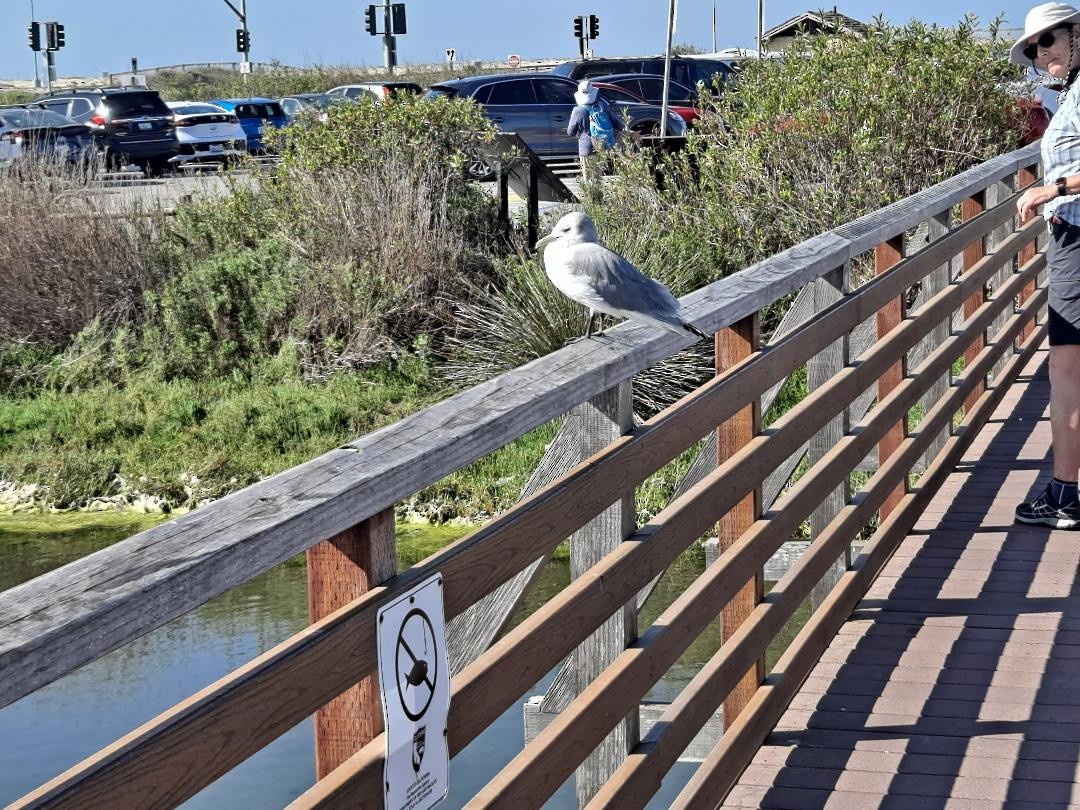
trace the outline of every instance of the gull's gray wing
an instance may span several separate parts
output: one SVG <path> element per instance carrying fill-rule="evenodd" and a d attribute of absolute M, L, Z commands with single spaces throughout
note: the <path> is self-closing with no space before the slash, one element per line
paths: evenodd
<path fill-rule="evenodd" d="M 568 264 L 573 273 L 584 277 L 595 290 L 597 297 L 613 309 L 659 316 L 677 316 L 679 309 L 677 301 L 663 284 L 646 276 L 624 257 L 597 243 L 588 242 L 574 245 L 567 253 Z"/>

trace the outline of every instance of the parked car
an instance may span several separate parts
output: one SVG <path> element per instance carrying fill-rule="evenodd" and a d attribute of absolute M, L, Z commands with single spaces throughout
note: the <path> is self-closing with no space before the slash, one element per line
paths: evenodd
<path fill-rule="evenodd" d="M 634 73 L 664 76 L 664 56 L 649 57 L 601 58 L 565 62 L 553 68 L 552 72 L 576 81 L 609 75 Z M 729 60 L 697 58 L 689 56 L 672 57 L 670 79 L 688 88 L 694 88 L 701 82 L 714 94 L 717 89 L 713 77 L 719 77 L 722 84 L 735 76 L 737 70 Z"/>
<path fill-rule="evenodd" d="M 608 94 L 614 95 L 612 88 L 618 88 L 639 103 L 662 105 L 664 81 L 662 76 L 636 73 L 597 77 L 591 81 L 598 86 L 606 88 Z M 684 85 L 670 80 L 668 99 L 669 108 L 682 118 L 689 125 L 699 117 L 697 93 Z"/>
<path fill-rule="evenodd" d="M 659 125 L 662 109 L 661 105 L 649 103 L 637 95 L 617 85 L 597 80 L 591 82 L 597 88 L 600 96 L 615 108 L 630 131 L 650 135 L 659 134 L 661 130 Z M 685 135 L 688 125 L 676 107 L 669 105 L 669 124 L 667 134 L 680 136 Z"/>
<path fill-rule="evenodd" d="M 279 99 L 279 104 L 287 117 L 292 118 L 304 111 L 308 111 L 325 119 L 325 113 L 332 105 L 349 103 L 345 97 L 323 93 L 301 93 Z"/>
<path fill-rule="evenodd" d="M 577 156 L 577 138 L 565 133 L 575 103 L 574 94 L 578 83 L 546 72 L 528 75 L 513 73 L 483 75 L 437 83 L 428 90 L 428 97 L 444 96 L 469 98 L 481 105 L 488 119 L 503 131 L 516 132 L 534 152 L 542 157 Z M 659 124 L 659 109 L 651 108 L 647 110 L 637 110 L 641 117 L 628 122 L 628 130 L 650 134 Z M 685 134 L 685 124 L 676 114 L 669 117 L 669 130 L 680 134 Z"/>
<path fill-rule="evenodd" d="M 110 168 L 135 164 L 152 174 L 164 171 L 179 151 L 172 114 L 157 92 L 143 87 L 106 87 L 92 89 L 58 90 L 39 96 L 30 104 L 72 119 L 89 127 L 93 131 L 97 148 Z"/>
<path fill-rule="evenodd" d="M 262 138 L 264 132 L 267 127 L 280 128 L 287 124 L 287 119 L 280 104 L 275 100 L 259 97 L 245 98 L 217 99 L 208 102 L 236 115 L 246 135 L 248 153 L 262 154 L 266 151 Z"/>
<path fill-rule="evenodd" d="M 6 167 L 25 157 L 38 158 L 57 163 L 70 163 L 87 162 L 92 159 L 96 150 L 94 137 L 90 128 L 71 119 L 48 110 L 23 106 L 0 107 L 0 167 Z"/>
<path fill-rule="evenodd" d="M 239 160 L 247 155 L 247 138 L 237 116 L 215 105 L 202 102 L 183 101 L 167 103 L 173 114 L 179 146 L 179 153 L 172 161 L 177 164 L 204 162 L 226 163 Z"/>
<path fill-rule="evenodd" d="M 362 83 L 337 86 L 327 91 L 326 95 L 355 99 L 368 97 L 375 101 L 380 102 L 396 93 L 403 93 L 415 95 L 421 95 L 424 91 L 420 85 L 410 82 L 386 82 L 384 83 Z"/>

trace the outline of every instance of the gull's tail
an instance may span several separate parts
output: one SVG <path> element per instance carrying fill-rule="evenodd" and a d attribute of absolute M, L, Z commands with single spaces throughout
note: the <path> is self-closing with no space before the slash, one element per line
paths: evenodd
<path fill-rule="evenodd" d="M 682 321 L 682 326 L 688 331 L 702 339 L 712 339 L 714 336 L 703 332 L 693 325 L 685 321 Z"/>

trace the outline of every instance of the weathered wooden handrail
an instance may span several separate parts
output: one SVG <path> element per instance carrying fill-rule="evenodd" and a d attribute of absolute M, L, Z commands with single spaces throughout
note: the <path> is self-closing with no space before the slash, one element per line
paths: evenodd
<path fill-rule="evenodd" d="M 619 656 L 475 801 L 532 806 L 546 798 L 622 717 L 629 716 L 650 684 L 713 617 L 702 605 L 729 601 L 801 522 L 942 377 L 965 346 L 979 345 L 1012 298 L 1030 289 L 1045 260 L 1027 248 L 1040 227 L 1031 223 L 998 243 L 921 306 L 916 317 L 890 321 L 888 333 L 771 426 L 721 456 L 719 466 L 573 581 L 570 586 L 467 666 L 453 681 L 449 739 L 452 754 L 460 750 L 537 680 L 636 595 L 702 533 L 726 514 L 878 380 L 952 317 L 1019 253 L 1027 261 L 922 362 L 916 376 L 894 379 L 866 420 L 816 460 L 814 477 L 801 480 L 765 516 L 739 528 L 730 550 L 635 645 Z M 1008 200 L 951 230 L 855 291 L 844 293 L 807 323 L 728 368 L 724 373 L 477 531 L 358 598 L 25 797 L 19 806 L 175 805 L 375 671 L 375 611 L 403 589 L 438 571 L 444 576 L 446 618 L 452 618 L 531 564 L 724 421 L 757 402 L 770 387 L 841 340 L 969 246 L 1013 220 Z M 0 595 L 0 706 L 298 553 L 393 507 L 394 503 L 630 377 L 685 345 L 685 340 L 626 324 L 610 331 L 608 340 L 580 342 L 214 504 Z M 901 461 L 928 451 L 959 404 L 956 398 L 978 392 L 988 372 L 1046 298 L 1040 290 L 986 348 L 972 355 L 963 379 L 930 410 L 915 438 L 901 435 L 885 451 L 871 485 L 824 528 L 806 562 L 794 568 L 777 595 L 752 608 L 750 622 L 732 633 L 708 668 L 708 696 L 693 690 L 669 709 L 670 723 L 651 732 L 599 794 L 643 799 L 654 779 L 763 651 L 776 627 L 850 541 L 849 529 L 879 508 L 908 474 Z M 1038 161 L 1035 147 L 996 159 L 900 203 L 814 239 L 684 298 L 688 316 L 712 331 L 751 321 L 761 308 L 898 236 Z M 381 740 L 379 736 L 298 799 L 297 806 L 334 806 L 381 793 Z M 893 500 L 901 514 L 915 501 L 902 487 Z M 741 715 L 732 728 L 758 729 Z M 973 405 L 997 392 L 996 382 Z"/>

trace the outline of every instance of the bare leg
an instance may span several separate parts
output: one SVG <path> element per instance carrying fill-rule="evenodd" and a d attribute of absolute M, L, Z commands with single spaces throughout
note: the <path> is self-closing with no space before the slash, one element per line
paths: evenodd
<path fill-rule="evenodd" d="M 1080 345 L 1050 346 L 1049 353 L 1049 364 L 1051 385 L 1050 406 L 1054 475 L 1060 481 L 1076 481 L 1080 467 Z"/>

